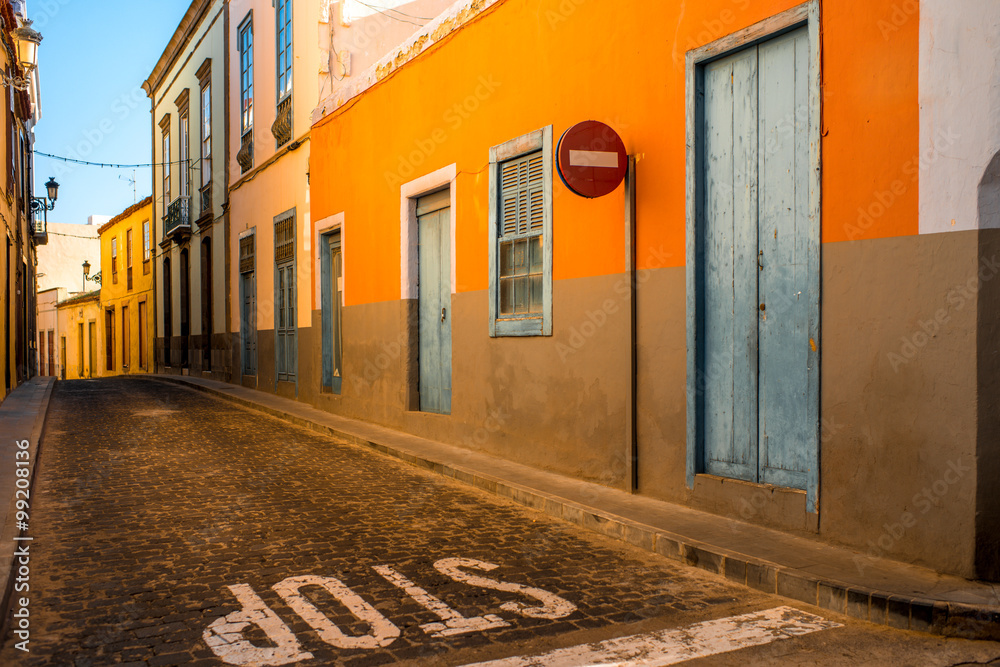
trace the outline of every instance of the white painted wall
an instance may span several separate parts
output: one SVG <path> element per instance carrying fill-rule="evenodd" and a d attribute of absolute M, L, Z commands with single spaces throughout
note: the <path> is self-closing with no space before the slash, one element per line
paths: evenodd
<path fill-rule="evenodd" d="M 1000 227 L 1000 215 L 979 216 L 979 188 L 987 166 L 1000 149 L 1000 3 L 996 0 L 920 0 L 919 100 L 920 104 L 920 233 L 930 233 Z"/>
<path fill-rule="evenodd" d="M 84 289 L 82 264 L 87 260 L 91 266 L 90 272 L 91 278 L 101 270 L 100 243 L 97 227 L 90 225 L 48 222 L 48 236 L 47 244 L 38 246 L 37 287 L 39 292 L 58 287 L 65 288 L 70 296 L 81 293 Z M 100 288 L 96 282 L 87 281 L 85 292 Z"/>

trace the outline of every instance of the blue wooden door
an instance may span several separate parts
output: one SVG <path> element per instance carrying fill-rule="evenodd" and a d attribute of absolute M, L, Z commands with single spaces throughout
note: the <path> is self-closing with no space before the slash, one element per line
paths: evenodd
<path fill-rule="evenodd" d="M 419 199 L 417 203 L 418 227 L 419 299 L 419 402 L 421 411 L 443 414 L 449 414 L 451 410 L 452 351 L 451 330 L 451 267 L 449 190 Z"/>
<path fill-rule="evenodd" d="M 711 62 L 702 68 L 702 168 L 699 231 L 698 401 L 703 470 L 712 474 L 806 490 L 818 446 L 818 275 L 817 221 L 810 214 L 810 175 L 809 36 L 804 27 Z"/>

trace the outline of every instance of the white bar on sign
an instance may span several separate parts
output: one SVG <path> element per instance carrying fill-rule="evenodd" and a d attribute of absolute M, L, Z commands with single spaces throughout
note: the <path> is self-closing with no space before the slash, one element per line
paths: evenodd
<path fill-rule="evenodd" d="M 624 637 L 552 651 L 538 655 L 515 657 L 479 663 L 465 667 L 531 667 L 542 665 L 549 667 L 577 667 L 581 665 L 623 665 L 630 664 L 659 667 L 788 639 L 811 633 L 841 626 L 837 623 L 790 607 L 779 607 L 773 609 L 699 623 L 682 628 Z"/>
<path fill-rule="evenodd" d="M 619 156 L 617 152 L 597 151 L 587 151 L 569 150 L 570 166 L 612 168 L 617 169 L 619 166 Z"/>

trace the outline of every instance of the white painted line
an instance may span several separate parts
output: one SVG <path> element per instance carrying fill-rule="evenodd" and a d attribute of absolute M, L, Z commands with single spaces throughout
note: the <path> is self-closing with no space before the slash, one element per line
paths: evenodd
<path fill-rule="evenodd" d="M 586 151 L 570 150 L 569 153 L 570 166 L 612 168 L 617 169 L 619 166 L 619 155 L 617 152 L 595 151 Z"/>
<path fill-rule="evenodd" d="M 464 617 L 438 598 L 432 595 L 389 566 L 372 566 L 375 571 L 395 586 L 403 590 L 416 602 L 439 617 L 441 622 L 423 623 L 419 627 L 433 637 L 443 637 L 509 626 L 509 624 L 496 615 L 488 614 L 481 617 Z"/>
<path fill-rule="evenodd" d="M 671 665 L 694 659 L 756 646 L 841 626 L 837 623 L 790 607 L 779 607 L 773 609 L 699 623 L 682 628 L 619 638 L 561 649 L 534 656 L 523 656 L 478 663 L 465 667 L 580 667 L 584 665 L 641 665 L 645 667 Z"/>

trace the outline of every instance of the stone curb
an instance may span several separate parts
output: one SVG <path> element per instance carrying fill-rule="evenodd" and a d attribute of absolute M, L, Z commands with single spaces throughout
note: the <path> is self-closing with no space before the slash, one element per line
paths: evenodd
<path fill-rule="evenodd" d="M 811 573 L 724 549 L 652 527 L 476 471 L 422 457 L 246 399 L 209 387 L 187 381 L 180 377 L 158 376 L 152 379 L 179 384 L 311 430 L 373 449 L 378 452 L 456 480 L 587 529 L 682 563 L 723 576 L 729 580 L 759 591 L 796 600 L 857 619 L 898 629 L 962 638 L 1000 641 L 1000 607 L 970 605 L 910 596 L 818 578 Z"/>
<path fill-rule="evenodd" d="M 4 616 L 0 620 L 0 632 L 5 638 L 8 634 L 9 625 L 12 620 L 10 605 L 13 599 L 16 564 L 14 554 L 16 545 L 14 538 L 27 536 L 28 531 L 17 529 L 15 519 L 16 493 L 8 501 L 7 519 L 0 528 L 0 610 Z M 29 479 L 29 503 L 35 500 L 31 497 L 39 465 L 39 453 L 41 436 L 55 382 L 53 377 L 48 383 L 42 395 L 39 408 L 36 414 L 28 437 L 31 441 L 28 448 L 31 464 L 31 471 Z M 22 542 L 21 544 L 31 544 L 31 542 Z"/>

